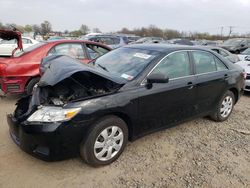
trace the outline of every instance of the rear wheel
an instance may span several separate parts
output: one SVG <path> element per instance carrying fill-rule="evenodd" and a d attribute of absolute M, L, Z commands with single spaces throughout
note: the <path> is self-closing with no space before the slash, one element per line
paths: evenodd
<path fill-rule="evenodd" d="M 90 165 L 94 166 L 105 165 L 109 164 L 116 160 L 120 156 L 124 149 L 127 143 L 128 139 L 128 131 L 126 123 L 121 119 L 115 116 L 107 116 L 96 123 L 93 127 L 85 141 L 80 145 L 80 154 L 84 161 Z"/>
<path fill-rule="evenodd" d="M 27 85 L 26 88 L 26 93 L 27 95 L 31 95 L 34 87 L 39 81 L 41 79 L 38 77 L 31 79 Z"/>
<path fill-rule="evenodd" d="M 211 116 L 211 117 L 213 120 L 221 122 L 227 120 L 230 115 L 232 112 L 235 102 L 235 98 L 234 94 L 230 91 L 227 91 L 223 96 L 216 108 L 215 112 Z"/>

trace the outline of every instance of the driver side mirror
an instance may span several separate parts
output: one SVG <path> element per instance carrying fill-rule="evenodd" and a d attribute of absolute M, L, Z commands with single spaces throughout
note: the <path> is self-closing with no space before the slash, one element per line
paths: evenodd
<path fill-rule="evenodd" d="M 169 82 L 169 78 L 165 75 L 160 73 L 155 73 L 150 75 L 149 75 L 146 80 L 147 80 L 146 88 L 147 87 L 149 89 L 151 89 L 153 85 L 153 83 L 167 83 Z"/>

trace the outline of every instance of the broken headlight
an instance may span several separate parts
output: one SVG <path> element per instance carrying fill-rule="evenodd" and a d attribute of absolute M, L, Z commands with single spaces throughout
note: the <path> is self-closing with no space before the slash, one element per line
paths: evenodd
<path fill-rule="evenodd" d="M 80 108 L 73 108 L 65 109 L 61 107 L 41 107 L 41 108 L 34 112 L 27 120 L 29 122 L 57 122 L 66 121 L 71 119 L 82 109 Z"/>

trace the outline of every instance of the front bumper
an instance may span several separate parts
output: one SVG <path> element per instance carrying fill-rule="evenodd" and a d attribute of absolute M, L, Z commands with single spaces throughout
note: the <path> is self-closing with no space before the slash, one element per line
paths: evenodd
<path fill-rule="evenodd" d="M 27 122 L 20 123 L 11 115 L 7 115 L 7 120 L 9 125 L 9 129 L 11 137 L 16 144 L 24 151 L 32 155 L 33 156 L 46 161 L 56 161 L 65 159 L 77 156 L 79 153 L 79 146 L 82 140 L 83 136 L 83 128 L 80 126 L 72 125 L 68 122 L 61 123 L 39 124 L 27 124 Z"/>
<path fill-rule="evenodd" d="M 250 93 L 250 79 L 247 79 L 245 82 L 245 86 L 244 90 L 247 91 L 249 91 Z"/>

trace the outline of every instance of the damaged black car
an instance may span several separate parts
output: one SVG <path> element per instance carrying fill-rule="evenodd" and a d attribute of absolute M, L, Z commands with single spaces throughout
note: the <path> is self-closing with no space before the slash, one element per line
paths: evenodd
<path fill-rule="evenodd" d="M 229 117 L 244 88 L 244 71 L 239 67 L 229 62 L 221 56 L 209 50 L 185 46 L 170 46 L 163 44 L 142 44 L 122 47 L 102 56 L 88 65 L 82 64 L 68 56 L 52 56 L 43 60 L 40 71 L 44 75 L 34 89 L 33 95 L 24 97 L 19 100 L 15 111 L 7 116 L 11 136 L 15 143 L 24 151 L 34 156 L 47 161 L 61 160 L 79 155 L 87 163 L 93 166 L 109 164 L 116 160 L 123 151 L 127 143 L 147 134 L 173 126 L 194 118 L 205 116 L 209 116 L 216 121 L 224 121 Z"/>

